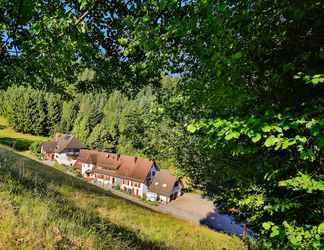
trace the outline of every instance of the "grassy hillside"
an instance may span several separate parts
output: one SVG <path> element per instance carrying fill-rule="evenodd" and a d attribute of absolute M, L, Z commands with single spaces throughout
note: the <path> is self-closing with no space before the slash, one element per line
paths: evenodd
<path fill-rule="evenodd" d="M 0 116 L 0 144 L 6 145 L 11 147 L 17 150 L 22 151 L 28 150 L 29 146 L 34 142 L 42 142 L 48 139 L 46 138 L 48 137 L 30 135 L 17 132 L 13 129 L 9 127 L 7 120 L 4 117 Z"/>
<path fill-rule="evenodd" d="M 81 180 L 22 156 L 4 147 L 0 146 L 0 240 L 0 249 L 242 249 L 243 246 L 239 239 L 220 233 L 216 233 L 206 228 L 193 225 L 166 215 L 156 213 L 140 207 L 118 198 L 106 191 L 100 189 Z"/>
<path fill-rule="evenodd" d="M 32 160 L 26 151 L 31 143 L 44 141 L 48 138 L 19 133 L 10 128 L 4 118 L 0 117 L 0 144 L 6 145 L 0 147 L 0 249 L 243 249 L 243 244 L 239 239 L 211 231 L 206 228 L 193 225 L 166 215 L 156 213 L 133 204 L 114 196 L 110 193 L 55 169 L 41 164 Z M 5 146 L 20 150 L 19 154 Z"/>

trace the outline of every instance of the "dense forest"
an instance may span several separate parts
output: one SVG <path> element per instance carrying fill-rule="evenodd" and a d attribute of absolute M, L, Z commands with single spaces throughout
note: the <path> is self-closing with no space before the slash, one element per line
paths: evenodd
<path fill-rule="evenodd" d="M 170 139 L 185 130 L 160 111 L 162 106 L 152 88 L 148 86 L 139 91 L 133 98 L 129 98 L 117 90 L 110 92 L 79 94 L 70 100 L 64 100 L 61 95 L 22 86 L 13 86 L 0 93 L 1 106 L 0 114 L 7 118 L 10 126 L 21 132 L 41 135 L 52 136 L 57 132 L 73 134 L 82 141 L 86 147 L 113 152 L 141 155 L 158 160 L 164 168 L 175 162 L 175 151 L 173 151 L 175 141 Z M 174 90 L 175 80 L 164 77 L 163 81 L 165 98 Z"/>
<path fill-rule="evenodd" d="M 11 1 L 1 0 L 0 5 L 0 61 L 1 113 L 6 116 L 13 127 L 20 131 L 37 134 L 52 134 L 57 131 L 74 133 L 88 146 L 112 151 L 139 154 L 173 163 L 184 174 L 192 180 L 192 185 L 204 191 L 225 211 L 231 211 L 238 220 L 246 221 L 257 234 L 257 242 L 251 243 L 250 247 L 261 249 L 322 249 L 324 244 L 324 48 L 324 2 L 317 0 L 298 1 L 286 0 L 279 1 L 261 0 L 249 1 L 213 0 L 199 0 L 103 1 L 97 0 Z"/>

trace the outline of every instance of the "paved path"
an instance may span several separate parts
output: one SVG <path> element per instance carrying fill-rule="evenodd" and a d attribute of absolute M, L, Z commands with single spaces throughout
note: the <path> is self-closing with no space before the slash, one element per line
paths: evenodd
<path fill-rule="evenodd" d="M 179 218 L 190 221 L 196 224 L 205 225 L 214 230 L 219 231 L 223 231 L 227 233 L 234 234 L 242 236 L 244 225 L 235 222 L 233 217 L 225 214 L 220 214 L 216 206 L 209 200 L 202 197 L 201 195 L 192 193 L 187 193 L 166 205 L 160 205 L 159 207 L 162 211 L 172 215 Z M 253 236 L 252 231 L 248 230 L 248 235 Z"/>
<path fill-rule="evenodd" d="M 209 213 L 214 211 L 215 206 L 210 200 L 204 199 L 200 195 L 192 193 L 186 193 L 179 197 L 175 200 L 166 205 L 160 205 L 159 207 L 161 210 L 173 215 L 184 219 L 189 220 L 196 224 L 200 224 L 200 222 L 203 218 L 207 217 Z"/>

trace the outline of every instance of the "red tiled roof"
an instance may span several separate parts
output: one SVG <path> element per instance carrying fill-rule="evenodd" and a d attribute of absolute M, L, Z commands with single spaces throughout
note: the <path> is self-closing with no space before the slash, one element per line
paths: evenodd
<path fill-rule="evenodd" d="M 98 167 L 93 171 L 100 171 L 109 170 L 110 175 L 117 176 L 128 179 L 136 180 L 137 181 L 144 182 L 154 162 L 150 160 L 142 158 L 123 155 L 121 155 L 93 150 L 89 150 L 81 149 L 79 158 L 78 158 L 81 162 L 94 164 Z M 96 160 L 90 161 L 88 160 L 92 154 L 92 159 Z"/>
<path fill-rule="evenodd" d="M 141 158 L 122 155 L 121 155 L 119 160 L 121 164 L 117 171 L 118 172 L 120 176 L 124 176 L 124 177 L 136 180 L 140 180 L 140 181 L 144 182 L 154 162 L 147 159 Z"/>
<path fill-rule="evenodd" d="M 149 187 L 149 191 L 156 193 L 161 195 L 170 196 L 172 192 L 174 187 L 178 180 L 178 178 L 170 174 L 171 173 L 167 170 L 159 170 L 156 175 L 153 179 L 152 182 Z"/>
<path fill-rule="evenodd" d="M 96 164 L 97 160 L 96 159 L 96 154 L 93 153 L 93 150 L 82 149 L 81 148 L 80 153 L 78 157 L 78 161 L 79 161 L 83 163 L 92 164 Z"/>

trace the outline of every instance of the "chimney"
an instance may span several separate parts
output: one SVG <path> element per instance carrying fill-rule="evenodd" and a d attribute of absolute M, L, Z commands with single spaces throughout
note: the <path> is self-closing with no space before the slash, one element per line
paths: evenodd
<path fill-rule="evenodd" d="M 110 156 L 107 152 L 106 157 L 106 158 L 110 158 L 108 157 Z"/>
<path fill-rule="evenodd" d="M 117 154 L 117 160 L 121 159 L 120 158 L 120 154 Z"/>
<path fill-rule="evenodd" d="M 134 157 L 135 164 L 137 162 L 138 158 L 139 157 Z"/>

